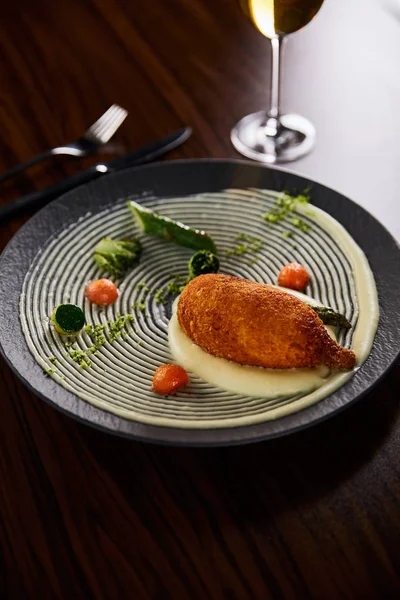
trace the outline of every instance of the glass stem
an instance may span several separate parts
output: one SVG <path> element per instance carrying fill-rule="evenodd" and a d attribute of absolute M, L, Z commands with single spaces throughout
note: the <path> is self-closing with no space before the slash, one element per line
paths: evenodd
<path fill-rule="evenodd" d="M 266 134 L 269 135 L 276 136 L 280 121 L 280 91 L 281 69 L 281 52 L 283 44 L 283 36 L 278 36 L 271 39 L 272 51 L 272 69 L 271 86 L 270 107 L 268 113 L 268 118 L 266 126 Z"/>

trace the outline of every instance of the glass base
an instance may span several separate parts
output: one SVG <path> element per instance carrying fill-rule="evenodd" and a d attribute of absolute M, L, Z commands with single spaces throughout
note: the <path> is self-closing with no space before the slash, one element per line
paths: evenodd
<path fill-rule="evenodd" d="M 283 163 L 296 160 L 312 151 L 315 145 L 316 133 L 314 126 L 304 117 L 293 114 L 282 115 L 279 120 L 269 117 L 265 110 L 247 116 L 240 120 L 231 132 L 231 140 L 235 148 L 242 154 L 251 159 L 267 163 Z"/>

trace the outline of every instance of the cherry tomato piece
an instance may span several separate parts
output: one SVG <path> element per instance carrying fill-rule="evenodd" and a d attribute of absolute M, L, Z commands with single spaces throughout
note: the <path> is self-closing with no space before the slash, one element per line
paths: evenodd
<path fill-rule="evenodd" d="M 290 263 L 282 268 L 278 276 L 278 285 L 281 286 L 300 291 L 305 289 L 309 282 L 310 277 L 305 267 L 297 263 Z"/>
<path fill-rule="evenodd" d="M 89 301 L 95 304 L 102 305 L 107 305 L 111 304 L 117 300 L 119 294 L 116 286 L 111 280 L 107 279 L 99 279 L 91 282 L 87 285 L 85 290 L 85 294 Z"/>
<path fill-rule="evenodd" d="M 153 391 L 162 395 L 168 395 L 180 388 L 186 386 L 189 380 L 187 372 L 181 366 L 174 364 L 166 364 L 157 368 L 153 378 Z"/>

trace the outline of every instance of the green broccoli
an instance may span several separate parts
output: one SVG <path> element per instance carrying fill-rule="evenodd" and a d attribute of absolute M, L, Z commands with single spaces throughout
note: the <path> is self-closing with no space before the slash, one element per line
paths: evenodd
<path fill-rule="evenodd" d="M 114 240 L 110 238 L 103 238 L 98 244 L 94 251 L 94 259 L 100 270 L 108 273 L 117 277 L 120 276 L 135 265 L 139 260 L 141 252 L 141 245 L 139 239 L 130 239 Z"/>
<path fill-rule="evenodd" d="M 188 264 L 189 274 L 189 280 L 193 279 L 198 276 L 202 274 L 213 273 L 217 273 L 219 269 L 219 260 L 216 255 L 211 252 L 207 250 L 199 250 L 191 257 Z"/>

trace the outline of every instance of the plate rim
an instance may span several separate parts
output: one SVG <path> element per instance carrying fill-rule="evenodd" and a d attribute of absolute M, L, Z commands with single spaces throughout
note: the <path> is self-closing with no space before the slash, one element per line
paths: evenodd
<path fill-rule="evenodd" d="M 330 411 L 305 423 L 301 422 L 282 431 L 259 433 L 254 431 L 255 435 L 243 435 L 250 430 L 267 428 L 273 421 L 266 421 L 261 424 L 236 427 L 197 430 L 149 425 L 127 420 L 92 406 L 91 408 L 106 414 L 117 420 L 139 425 L 139 431 L 129 432 L 119 430 L 83 417 L 60 405 L 37 389 L 16 367 L 7 355 L 0 338 L 0 352 L 11 369 L 31 392 L 61 412 L 86 424 L 106 432 L 133 439 L 155 443 L 190 446 L 224 446 L 255 442 L 287 435 L 316 424 L 336 415 L 371 391 L 393 367 L 400 354 L 400 345 L 391 357 L 390 361 L 372 384 L 357 394 L 350 400 Z M 320 188 L 324 191 L 332 192 L 348 202 L 371 219 L 374 227 L 381 229 L 400 252 L 400 245 L 386 227 L 373 215 L 360 205 L 338 191 L 304 175 L 299 174 L 291 170 L 267 165 L 263 165 L 246 160 L 201 158 L 203 159 L 185 159 L 165 161 L 129 168 L 106 176 L 111 185 L 115 179 L 133 175 L 139 171 L 159 170 L 196 164 L 204 165 L 211 164 L 230 167 L 235 166 L 246 166 L 259 171 L 287 175 L 299 182 L 303 180 Z M 105 178 L 78 187 L 61 196 L 43 208 L 34 215 L 18 230 L 5 247 L 0 257 L 0 274 L 8 253 L 13 247 L 49 210 L 50 206 L 60 205 L 70 197 L 90 189 Z M 175 432 L 178 434 L 172 437 L 185 439 L 168 439 L 164 436 L 154 437 L 154 430 Z M 221 437 L 221 432 L 240 433 L 233 439 L 215 439 Z M 195 432 L 200 433 L 194 437 L 214 439 L 187 439 L 189 435 Z M 181 192 L 182 196 L 197 192 Z M 26 351 L 36 364 L 27 346 Z M 153 430 L 152 435 L 148 435 L 147 430 Z M 288 417 L 284 417 L 276 421 L 284 421 Z M 89 404 L 79 398 L 78 402 Z M 299 411 L 293 415 L 298 415 L 305 411 Z M 378 294 L 380 290 L 377 282 Z M 368 359 L 361 369 L 368 363 Z"/>

